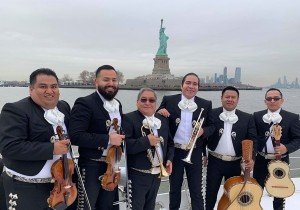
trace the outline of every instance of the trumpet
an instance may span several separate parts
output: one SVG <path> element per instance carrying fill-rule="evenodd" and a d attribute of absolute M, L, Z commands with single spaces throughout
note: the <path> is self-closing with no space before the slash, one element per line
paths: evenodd
<path fill-rule="evenodd" d="M 160 170 L 160 174 L 159 178 L 164 177 L 168 177 L 170 175 L 166 170 L 166 169 L 163 164 L 163 161 L 162 161 L 158 151 L 157 148 L 157 146 L 155 146 L 155 154 L 157 157 L 159 164 Z M 147 156 L 152 165 L 152 167 L 156 166 L 154 164 L 154 157 L 153 157 L 151 149 L 148 149 L 147 152 Z M 154 135 L 154 133 L 152 129 L 150 127 L 148 122 L 148 126 L 147 130 L 148 128 L 150 132 L 150 134 Z M 142 134 L 144 136 L 146 136 L 146 134 L 143 130 L 143 128 L 147 128 L 143 125 L 141 128 Z M 160 139 L 161 143 L 163 140 L 161 137 Z"/>
<path fill-rule="evenodd" d="M 199 132 L 202 127 L 203 121 L 204 123 L 204 118 L 201 118 L 202 113 L 204 109 L 202 108 L 201 107 L 201 111 L 198 117 L 192 132 L 192 134 L 189 140 L 189 142 L 187 146 L 187 149 L 189 149 L 188 155 L 183 159 L 182 160 L 190 164 L 192 164 L 191 159 L 192 153 L 194 149 L 195 145 Z"/>

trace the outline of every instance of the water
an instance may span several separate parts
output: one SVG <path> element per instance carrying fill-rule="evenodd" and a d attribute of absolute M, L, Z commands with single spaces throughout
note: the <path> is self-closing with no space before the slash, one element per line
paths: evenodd
<path fill-rule="evenodd" d="M 266 90 L 245 90 L 240 92 L 240 99 L 239 103 L 238 108 L 246 112 L 252 113 L 259 110 L 265 109 L 264 99 L 264 95 Z M 29 95 L 28 92 L 28 88 L 24 87 L 0 87 L 0 109 L 2 109 L 3 105 L 8 102 L 14 102 Z M 289 111 L 300 114 L 300 90 L 294 89 L 286 89 L 282 90 L 285 101 L 283 105 L 283 108 Z M 138 92 L 137 90 L 119 90 L 117 97 L 122 103 L 124 113 L 132 111 L 136 109 L 136 99 Z M 77 98 L 80 97 L 85 96 L 94 92 L 94 89 L 78 89 L 63 88 L 61 91 L 61 99 L 66 101 L 72 106 Z M 222 106 L 220 100 L 221 93 L 220 91 L 199 91 L 198 96 L 212 101 L 214 107 Z M 179 93 L 179 91 L 157 91 L 158 101 L 159 105 L 164 95 L 169 95 Z"/>
<path fill-rule="evenodd" d="M 245 90 L 240 92 L 240 99 L 239 103 L 238 108 L 246 112 L 251 113 L 264 109 L 265 109 L 264 99 L 264 95 L 266 90 Z M 28 88 L 22 87 L 0 87 L 0 109 L 2 109 L 3 105 L 8 102 L 14 102 L 28 96 Z M 286 89 L 282 90 L 285 101 L 282 107 L 287 110 L 295 113 L 300 114 L 300 90 L 294 89 Z M 136 109 L 136 99 L 138 92 L 137 90 L 120 90 L 117 97 L 122 103 L 124 113 L 132 111 Z M 69 103 L 71 107 L 72 107 L 76 99 L 79 97 L 85 96 L 94 92 L 96 90 L 90 89 L 72 89 L 66 88 L 61 90 L 61 98 Z M 221 106 L 220 98 L 222 93 L 219 91 L 199 91 L 198 96 L 212 101 L 213 107 L 217 107 Z M 157 91 L 158 101 L 159 105 L 164 95 L 169 95 L 179 93 L 179 91 Z M 300 168 L 300 163 L 299 159 L 291 159 L 291 168 Z M 300 177 L 300 170 L 296 171 L 292 171 L 292 175 L 295 176 Z M 293 152 L 292 156 L 300 157 L 300 151 L 298 151 L 294 153 Z"/>

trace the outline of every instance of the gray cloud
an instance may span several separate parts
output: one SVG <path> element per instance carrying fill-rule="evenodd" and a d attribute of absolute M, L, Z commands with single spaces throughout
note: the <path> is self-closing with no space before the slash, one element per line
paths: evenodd
<path fill-rule="evenodd" d="M 101 64 L 111 64 L 123 72 L 126 78 L 132 78 L 138 75 L 150 74 L 153 67 L 153 59 L 158 47 L 158 34 L 160 19 L 164 18 L 166 33 L 170 38 L 168 42 L 168 54 L 171 59 L 170 64 L 172 74 L 181 75 L 191 71 L 198 73 L 200 77 L 213 76 L 214 72 L 221 73 L 225 65 L 229 68 L 229 75 L 233 76 L 235 67 L 240 66 L 242 70 L 242 82 L 260 85 L 269 85 L 279 77 L 285 75 L 291 80 L 298 76 L 299 66 L 298 56 L 300 49 L 300 14 L 298 10 L 300 2 L 295 0 L 284 1 L 278 0 L 228 0 L 224 1 L 214 0 L 201 1 L 187 0 L 171 0 L 167 1 L 153 0 L 128 0 L 124 1 L 110 0 L 92 0 L 86 1 L 72 0 L 34 0 L 12 0 L 2 2 L 0 24 L 0 55 L 1 71 L 0 80 L 20 80 L 27 79 L 32 70 L 41 67 L 50 67 L 57 71 L 58 75 L 68 74 L 76 79 L 82 70 L 94 71 Z"/>

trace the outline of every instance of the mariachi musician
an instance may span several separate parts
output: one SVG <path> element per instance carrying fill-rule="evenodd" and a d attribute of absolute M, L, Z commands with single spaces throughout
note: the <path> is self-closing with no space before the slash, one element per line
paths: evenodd
<path fill-rule="evenodd" d="M 30 96 L 14 103 L 9 103 L 5 104 L 2 110 L 0 120 L 0 153 L 2 154 L 5 171 L 2 175 L 5 192 L 5 198 L 8 209 L 29 210 L 34 210 L 49 209 L 47 200 L 53 187 L 51 172 L 51 165 L 63 154 L 67 154 L 70 142 L 68 139 L 60 141 L 49 141 L 56 137 L 56 126 L 61 125 L 66 133 L 70 114 L 70 107 L 65 101 L 59 101 L 59 91 L 57 74 L 50 69 L 43 68 L 34 71 L 30 76 L 30 83 L 29 88 Z"/>
<path fill-rule="evenodd" d="M 118 200 L 118 187 L 116 186 L 113 190 L 102 187 L 102 179 L 108 167 L 107 160 L 107 154 L 111 146 L 120 146 L 125 136 L 117 133 L 112 125 L 113 119 L 117 118 L 117 127 L 121 125 L 122 108 L 121 104 L 115 97 L 118 91 L 118 82 L 116 69 L 109 65 L 103 65 L 98 68 L 95 73 L 95 81 L 96 91 L 93 93 L 85 97 L 81 97 L 76 100 L 71 112 L 70 125 L 70 131 L 69 131 L 72 143 L 79 146 L 79 165 L 90 204 L 91 208 L 98 210 L 118 209 L 118 206 L 113 206 L 113 202 Z M 79 209 L 88 209 L 88 203 L 84 199 L 84 193 L 79 185 L 79 201 L 78 203 Z"/>
<path fill-rule="evenodd" d="M 256 130 L 252 116 L 252 115 L 236 109 L 239 99 L 239 92 L 235 87 L 227 86 L 222 91 L 221 98 L 222 106 L 212 110 L 216 129 L 212 136 L 209 137 L 207 142 L 208 152 L 207 180 L 206 195 L 206 210 L 213 210 L 215 205 L 218 193 L 223 177 L 227 180 L 228 178 L 241 175 L 242 142 L 245 138 L 255 142 L 256 134 Z M 253 168 L 254 163 L 252 159 L 246 163 L 246 167 L 250 172 Z"/>
<path fill-rule="evenodd" d="M 2 174 L 4 165 L 3 166 L 2 157 L 0 153 L 0 210 L 5 210 L 7 209 L 5 199 L 4 188 L 3 183 L 3 179 L 1 175 Z"/>
<path fill-rule="evenodd" d="M 183 181 L 184 169 L 186 172 L 191 200 L 192 208 L 193 210 L 204 209 L 204 203 L 202 195 L 202 184 L 201 180 L 202 176 L 202 163 L 203 141 L 213 133 L 214 129 L 213 121 L 211 113 L 212 106 L 211 102 L 196 96 L 200 85 L 200 78 L 194 73 L 188 73 L 183 78 L 181 86 L 182 94 L 168 96 L 164 96 L 158 112 L 164 116 L 169 118 L 169 124 L 171 133 L 174 138 L 174 144 L 175 148 L 173 164 L 173 172 L 170 178 L 170 201 L 169 210 L 180 209 L 181 197 L 181 189 Z M 189 140 L 192 134 L 193 126 L 197 124 L 196 122 L 203 108 L 203 112 L 201 118 L 205 118 L 203 124 L 198 133 L 198 137 L 196 141 L 195 147 L 192 153 L 191 160 L 192 164 L 187 163 L 182 160 L 188 155 L 190 149 L 186 146 L 189 144 Z"/>
<path fill-rule="evenodd" d="M 263 187 L 265 186 L 265 181 L 268 175 L 268 165 L 270 161 L 276 158 L 276 153 L 280 154 L 282 158 L 281 160 L 289 164 L 289 154 L 294 152 L 300 148 L 300 128 L 299 115 L 286 111 L 281 108 L 284 101 L 282 92 L 278 89 L 274 88 L 271 88 L 265 92 L 265 103 L 268 109 L 253 113 L 258 136 L 258 146 L 257 150 L 258 152 L 255 163 L 253 177 L 257 180 L 259 184 Z M 276 146 L 272 140 L 271 136 L 271 132 L 273 124 L 279 124 L 282 128 L 282 133 L 280 141 L 280 146 Z M 280 210 L 284 209 L 284 198 L 274 198 L 273 205 L 274 210 Z"/>
<path fill-rule="evenodd" d="M 132 209 L 137 210 L 155 210 L 155 201 L 161 181 L 161 177 L 167 177 L 172 171 L 172 164 L 174 149 L 173 141 L 169 131 L 168 120 L 159 114 L 155 114 L 156 108 L 156 102 L 157 98 L 155 92 L 149 88 L 142 88 L 139 93 L 136 104 L 137 104 L 137 110 L 127 114 L 124 116 L 126 140 L 128 173 L 132 188 Z"/>

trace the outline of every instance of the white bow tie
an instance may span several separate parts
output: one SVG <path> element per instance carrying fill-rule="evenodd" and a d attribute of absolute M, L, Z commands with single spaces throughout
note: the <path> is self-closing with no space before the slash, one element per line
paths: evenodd
<path fill-rule="evenodd" d="M 264 122 L 270 124 L 272 121 L 275 125 L 275 123 L 280 123 L 282 119 L 281 115 L 279 113 L 275 112 L 274 113 L 270 112 L 270 113 L 265 114 L 262 119 L 263 119 Z"/>
<path fill-rule="evenodd" d="M 152 129 L 156 129 L 156 130 L 160 129 L 161 125 L 161 120 L 153 116 L 149 117 L 146 116 L 142 123 L 143 123 L 143 124 L 146 128 L 150 127 Z"/>
<path fill-rule="evenodd" d="M 190 111 L 191 112 L 195 112 L 193 111 L 197 110 L 198 107 L 196 103 L 191 99 L 183 99 L 178 103 L 178 107 L 182 110 L 185 110 L 186 109 Z"/>
<path fill-rule="evenodd" d="M 57 109 L 57 107 L 53 108 L 55 109 L 50 109 L 45 111 L 44 116 L 44 117 L 46 120 L 48 122 L 53 125 L 61 125 L 63 124 L 65 115 Z"/>
<path fill-rule="evenodd" d="M 227 123 L 233 124 L 237 122 L 238 121 L 238 117 L 235 113 L 231 112 L 227 112 L 226 111 L 222 112 L 219 116 L 220 120 L 224 121 L 225 122 L 229 122 Z"/>
<path fill-rule="evenodd" d="M 110 113 L 114 112 L 119 111 L 119 102 L 115 99 L 113 99 L 110 101 L 105 100 L 104 103 L 103 107 L 107 110 L 108 113 Z"/>

